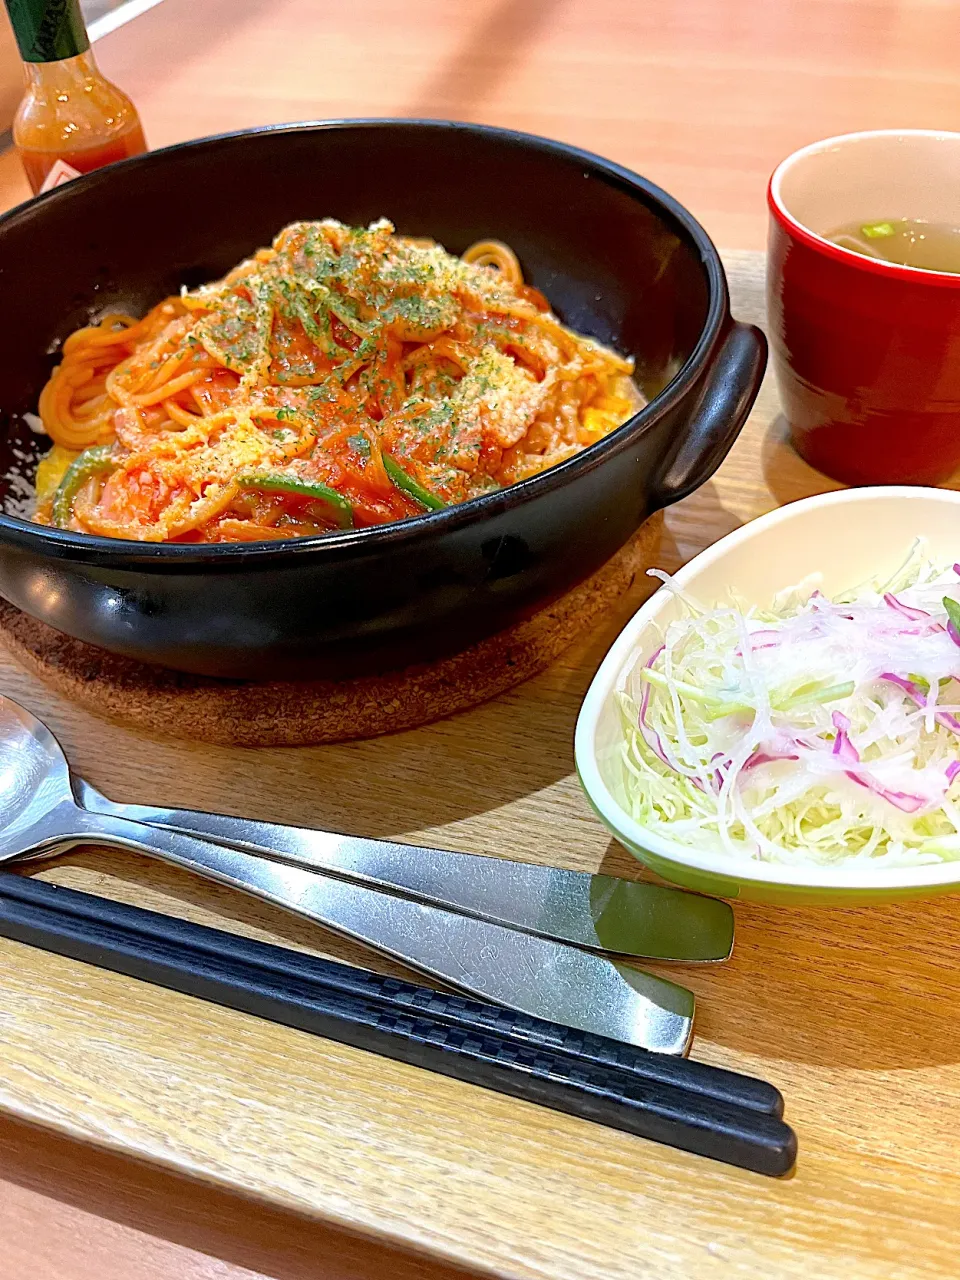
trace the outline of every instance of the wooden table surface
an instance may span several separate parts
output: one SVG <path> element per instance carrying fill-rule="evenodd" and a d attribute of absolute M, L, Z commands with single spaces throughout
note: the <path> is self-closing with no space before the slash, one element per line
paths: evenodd
<path fill-rule="evenodd" d="M 534 1277 L 954 1277 L 960 1235 L 960 1192 L 951 1122 L 960 1100 L 960 1044 L 952 1016 L 960 901 L 838 912 L 737 907 L 738 951 L 729 966 L 681 973 L 701 999 L 696 1056 L 765 1074 L 783 1088 L 802 1146 L 796 1177 L 776 1184 L 14 945 L 0 945 L 7 980 L 0 1003 L 0 1275 L 4 1280 L 342 1278 L 391 1272 L 400 1280 L 474 1273 Z M 265 121 L 357 114 L 446 115 L 526 128 L 583 144 L 643 171 L 687 203 L 721 245 L 761 248 L 764 180 L 777 159 L 806 140 L 851 128 L 898 125 L 958 127 L 956 7 L 950 0 L 694 0 L 638 5 L 631 0 L 489 0 L 468 5 L 369 0 L 338 6 L 306 0 L 169 0 L 97 46 L 102 65 L 137 98 L 152 144 Z M 639 587 L 600 629 L 543 676 L 487 707 L 416 733 L 340 748 L 254 753 L 147 741 L 71 708 L 0 658 L 0 685 L 49 720 L 80 771 L 115 797 L 195 805 L 629 873 L 633 867 L 592 818 L 571 775 L 570 735 L 579 699 L 605 648 L 642 597 Z M 790 452 L 768 383 L 751 423 L 715 480 L 669 514 L 661 561 L 668 568 L 761 511 L 829 485 Z M 113 854 L 90 850 L 41 874 L 263 936 L 360 957 L 244 900 Z M 728 257 L 743 309 L 757 299 L 757 258 Z M 0 157 L 0 208 L 27 194 L 13 156 Z"/>

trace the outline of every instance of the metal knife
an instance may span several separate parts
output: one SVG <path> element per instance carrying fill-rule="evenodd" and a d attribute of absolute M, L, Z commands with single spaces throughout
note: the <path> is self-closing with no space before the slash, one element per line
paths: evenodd
<path fill-rule="evenodd" d="M 196 811 L 113 803 L 81 778 L 72 778 L 77 800 L 85 809 L 212 840 L 226 846 L 410 896 L 526 932 L 616 954 L 685 962 L 716 962 L 726 960 L 732 951 L 734 922 L 731 906 L 718 899 L 662 886 L 532 864 Z"/>

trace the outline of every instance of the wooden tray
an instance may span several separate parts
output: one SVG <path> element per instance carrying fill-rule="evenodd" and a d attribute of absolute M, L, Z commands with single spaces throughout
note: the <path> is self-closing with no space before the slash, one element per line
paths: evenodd
<path fill-rule="evenodd" d="M 960 900 L 834 911 L 737 906 L 737 949 L 729 965 L 668 969 L 700 998 L 696 1057 L 764 1075 L 783 1089 L 802 1155 L 793 1180 L 770 1181 L 7 942 L 0 942 L 0 1109 L 331 1224 L 487 1275 L 559 1280 L 711 1280 L 715 1277 L 892 1280 L 956 1276 L 960 1231 L 960 1183 L 952 1122 L 960 1105 L 960 1045 L 955 988 L 960 952 Z M 82 775 L 117 799 L 198 806 L 617 873 L 637 872 L 590 812 L 573 774 L 571 740 L 579 699 L 606 648 L 650 589 L 640 579 L 606 618 L 535 679 L 470 712 L 408 733 L 337 746 L 259 751 L 160 741 L 98 719 L 0 655 L 0 686 L 51 723 Z M 661 562 L 669 570 L 711 541 L 780 503 L 830 486 L 789 452 L 770 382 L 740 442 L 714 481 L 668 513 Z M 227 928 L 359 961 L 361 953 L 265 906 L 125 855 L 89 849 L 39 871 L 45 877 Z M 758 314 L 762 266 L 758 254 L 727 257 L 737 315 Z"/>

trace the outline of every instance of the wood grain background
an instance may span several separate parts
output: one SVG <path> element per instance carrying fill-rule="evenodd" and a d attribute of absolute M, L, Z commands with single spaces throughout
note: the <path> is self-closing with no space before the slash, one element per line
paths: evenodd
<path fill-rule="evenodd" d="M 482 121 L 553 136 L 592 149 L 638 170 L 668 189 L 700 218 L 719 245 L 761 249 L 765 234 L 764 190 L 770 171 L 789 151 L 819 138 L 855 129 L 887 127 L 959 128 L 957 0 L 554 0 L 350 0 L 168 0 L 96 46 L 104 70 L 133 95 L 152 146 L 256 124 L 344 116 L 430 116 Z M 27 189 L 14 156 L 0 161 L 0 208 L 27 197 Z"/>

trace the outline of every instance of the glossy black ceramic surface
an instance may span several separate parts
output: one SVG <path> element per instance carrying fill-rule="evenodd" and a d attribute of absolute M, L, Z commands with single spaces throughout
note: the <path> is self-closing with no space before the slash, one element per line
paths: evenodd
<path fill-rule="evenodd" d="M 129 656 L 193 672 L 240 678 L 271 678 L 383 669 L 453 650 L 511 623 L 584 579 L 616 552 L 650 513 L 688 494 L 711 475 L 737 436 L 759 387 L 767 351 L 760 331 L 731 321 L 724 273 L 714 247 L 696 221 L 670 197 L 635 174 L 565 145 L 491 128 L 434 122 L 372 121 L 298 125 L 211 138 L 158 151 L 91 174 L 20 207 L 0 219 L 0 472 L 20 465 L 14 454 L 44 447 L 23 423 L 55 361 L 56 344 L 91 316 L 118 307 L 138 315 L 167 294 L 219 276 L 291 221 L 332 216 L 356 225 L 387 215 L 403 233 L 432 236 L 456 253 L 480 238 L 506 239 L 565 323 L 637 358 L 638 380 L 652 400 L 642 412 L 602 442 L 540 476 L 457 507 L 397 524 L 280 544 L 161 546 L 82 536 L 0 516 L 0 595 L 64 632 Z"/>

